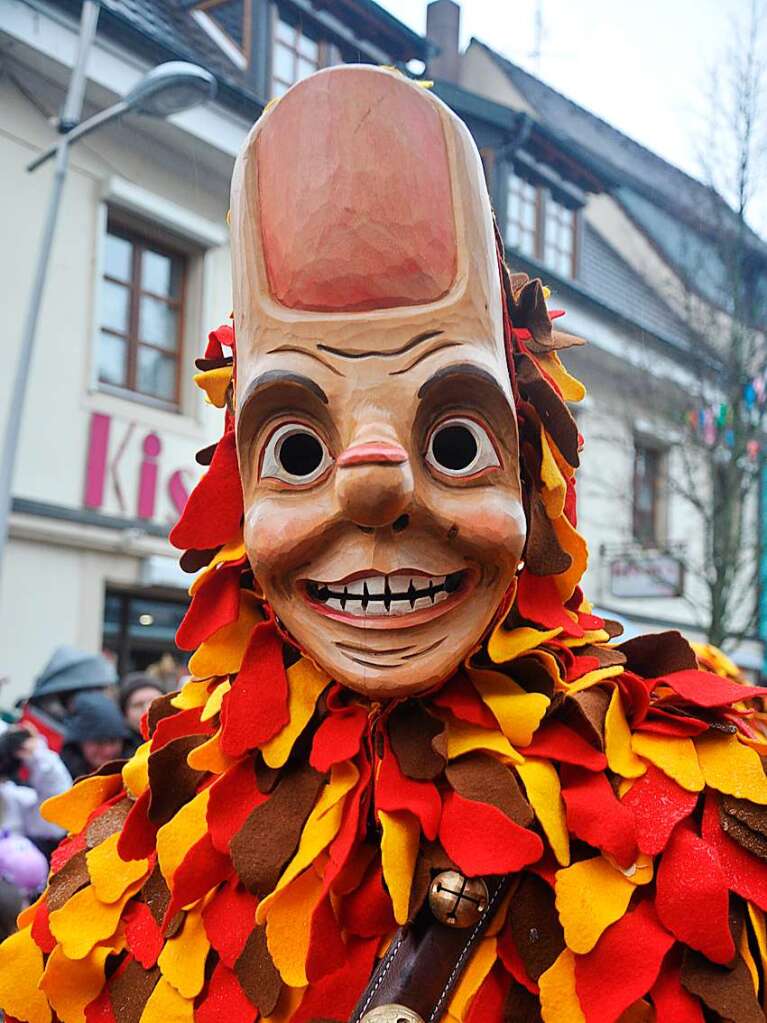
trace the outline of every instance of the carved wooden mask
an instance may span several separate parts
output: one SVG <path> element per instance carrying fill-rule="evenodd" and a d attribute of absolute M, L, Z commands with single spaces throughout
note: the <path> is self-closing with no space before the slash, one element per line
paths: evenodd
<path fill-rule="evenodd" d="M 245 542 L 256 580 L 278 617 L 297 643 L 338 681 L 373 698 L 422 693 L 447 678 L 480 641 L 513 581 L 526 534 L 519 475 L 516 419 L 503 342 L 501 294 L 491 213 L 479 156 L 465 125 L 428 91 L 389 70 L 349 65 L 321 71 L 296 85 L 255 124 L 237 161 L 232 188 L 232 231 L 237 362 L 237 441 L 245 504 Z"/>

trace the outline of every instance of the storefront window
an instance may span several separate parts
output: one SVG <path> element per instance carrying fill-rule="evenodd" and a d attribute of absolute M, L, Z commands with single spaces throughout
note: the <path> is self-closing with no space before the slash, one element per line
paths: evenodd
<path fill-rule="evenodd" d="M 177 404 L 182 310 L 186 261 L 183 255 L 165 248 L 135 232 L 110 223 L 105 239 L 104 270 L 101 286 L 101 313 L 97 361 L 99 382 L 173 405 Z"/>
<path fill-rule="evenodd" d="M 184 670 L 188 654 L 179 651 L 175 644 L 175 634 L 187 609 L 187 602 L 147 597 L 143 595 L 108 589 L 105 600 L 103 631 L 103 647 L 114 655 L 121 675 L 134 671 L 145 670 L 151 666 L 176 664 L 180 671 Z"/>

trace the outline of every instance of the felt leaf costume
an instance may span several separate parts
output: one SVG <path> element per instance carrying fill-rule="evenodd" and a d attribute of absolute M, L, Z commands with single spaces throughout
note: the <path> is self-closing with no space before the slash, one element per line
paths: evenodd
<path fill-rule="evenodd" d="M 519 426 L 519 450 L 529 534 L 524 567 L 479 640 L 445 680 L 424 693 L 375 701 L 330 677 L 287 631 L 256 583 L 243 546 L 243 490 L 235 444 L 233 332 L 228 326 L 212 332 L 196 381 L 225 416 L 223 437 L 205 456 L 209 466 L 172 534 L 187 569 L 199 571 L 178 643 L 193 650 L 191 679 L 179 693 L 156 700 L 145 721 L 145 742 L 127 764 L 111 764 L 47 803 L 45 814 L 71 832 L 54 855 L 48 889 L 19 919 L 20 930 L 0 947 L 0 1004 L 11 1020 L 72 1023 L 346 1022 L 396 933 L 425 912 L 434 874 L 455 869 L 468 878 L 511 875 L 484 934 L 431 1018 L 472 1023 L 525 1019 L 556 1023 L 612 1023 L 617 1020 L 764 1021 L 767 957 L 767 783 L 762 760 L 767 748 L 750 722 L 750 700 L 767 695 L 700 669 L 692 651 L 676 632 L 614 644 L 619 629 L 593 614 L 579 587 L 587 553 L 576 523 L 575 478 L 581 440 L 566 403 L 584 394 L 556 353 L 576 340 L 553 329 L 541 282 L 508 274 L 498 247 L 505 349 Z"/>

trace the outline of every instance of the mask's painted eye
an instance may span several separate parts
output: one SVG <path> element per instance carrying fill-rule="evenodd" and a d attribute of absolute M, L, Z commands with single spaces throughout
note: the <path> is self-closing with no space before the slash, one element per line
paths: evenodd
<path fill-rule="evenodd" d="M 287 423 L 278 427 L 270 436 L 264 448 L 260 472 L 261 478 L 270 478 L 297 485 L 308 484 L 316 481 L 332 464 L 333 460 L 324 442 L 310 427 L 300 423 Z"/>
<path fill-rule="evenodd" d="M 472 476 L 486 469 L 498 467 L 500 463 L 494 446 L 485 429 L 472 419 L 457 417 L 441 421 L 431 433 L 426 454 L 426 462 L 443 475 L 458 478 Z"/>

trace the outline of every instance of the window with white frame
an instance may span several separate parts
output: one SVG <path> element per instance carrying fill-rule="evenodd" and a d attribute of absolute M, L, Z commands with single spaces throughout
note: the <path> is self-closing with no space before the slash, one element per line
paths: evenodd
<path fill-rule="evenodd" d="M 507 179 L 506 212 L 506 244 L 521 255 L 540 261 L 561 277 L 572 278 L 577 275 L 577 210 L 559 201 L 549 188 L 531 181 L 510 170 Z"/>
<path fill-rule="evenodd" d="M 571 277 L 575 276 L 576 211 L 557 201 L 549 192 L 545 197 L 544 206 L 544 253 L 543 260 L 545 264 L 562 277 Z"/>
<path fill-rule="evenodd" d="M 508 177 L 507 202 L 507 241 L 521 254 L 535 258 L 537 254 L 538 222 L 538 188 L 526 180 L 511 172 Z"/>
<path fill-rule="evenodd" d="M 304 32 L 301 22 L 292 24 L 284 20 L 280 15 L 276 13 L 272 54 L 272 97 L 278 97 L 284 94 L 290 86 L 317 70 L 321 66 L 319 41 Z"/>

